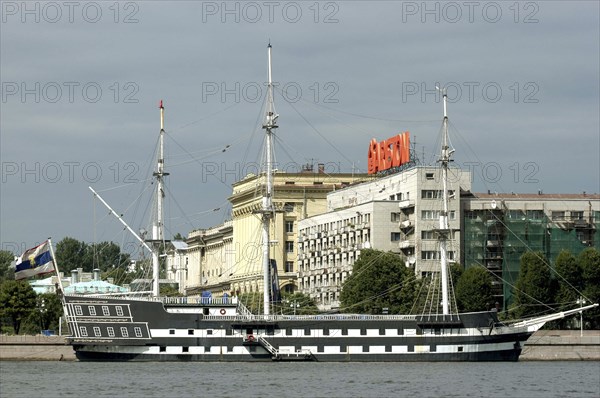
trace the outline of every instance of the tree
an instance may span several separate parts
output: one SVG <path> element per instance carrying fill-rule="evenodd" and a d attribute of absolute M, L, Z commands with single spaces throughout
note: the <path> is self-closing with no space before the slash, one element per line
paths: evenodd
<path fill-rule="evenodd" d="M 238 300 L 253 314 L 259 314 L 263 312 L 263 295 L 259 293 L 243 293 L 238 296 Z"/>
<path fill-rule="evenodd" d="M 36 293 L 27 281 L 23 281 L 7 280 L 0 285 L 0 312 L 2 316 L 9 317 L 15 334 L 19 334 L 22 322 L 27 319 L 30 314 L 36 309 Z"/>
<path fill-rule="evenodd" d="M 587 248 L 580 253 L 577 259 L 579 266 L 581 267 L 583 283 L 583 295 L 589 300 L 588 304 L 596 303 L 600 303 L 600 252 L 594 248 Z M 583 313 L 584 323 L 589 323 L 592 329 L 600 329 L 600 309 L 597 307 Z"/>
<path fill-rule="evenodd" d="M 283 293 L 281 302 L 274 304 L 273 312 L 275 313 L 287 315 L 306 315 L 317 314 L 319 311 L 317 305 L 311 297 L 302 293 L 297 292 L 295 293 Z"/>
<path fill-rule="evenodd" d="M 488 271 L 483 266 L 476 266 L 466 269 L 456 284 L 456 298 L 459 311 L 464 312 L 472 312 L 489 310 L 494 302 L 492 291 L 492 279 Z"/>
<path fill-rule="evenodd" d="M 14 269 L 11 265 L 14 260 L 14 255 L 12 252 L 4 250 L 0 250 L 0 283 L 6 280 L 14 279 Z"/>
<path fill-rule="evenodd" d="M 548 262 L 542 252 L 526 252 L 521 256 L 520 263 L 520 271 L 515 286 L 514 304 L 512 310 L 514 315 L 518 318 L 535 315 L 547 309 L 547 304 L 552 303 L 554 295 L 553 286 L 550 269 Z"/>
<path fill-rule="evenodd" d="M 173 240 L 180 241 L 185 241 L 185 239 L 179 232 L 174 235 Z"/>
<path fill-rule="evenodd" d="M 57 243 L 56 248 L 56 259 L 58 267 L 65 273 L 78 268 L 83 268 L 87 270 L 90 266 L 85 263 L 90 261 L 86 256 L 87 246 L 85 242 L 81 242 L 71 237 L 66 237 Z"/>
<path fill-rule="evenodd" d="M 128 266 L 130 262 L 130 256 L 126 253 L 121 253 L 120 247 L 116 244 L 112 242 L 101 242 L 99 243 L 94 243 L 86 246 L 86 251 L 84 263 L 84 271 L 89 272 L 93 271 L 93 269 L 97 268 L 104 272 L 118 267 L 122 264 Z"/>
<path fill-rule="evenodd" d="M 403 258 L 393 253 L 370 249 L 364 249 L 353 266 L 353 273 L 345 280 L 340 297 L 341 304 L 345 312 L 358 312 L 374 314 L 382 314 L 383 308 L 387 308 L 390 314 L 400 313 L 404 298 L 400 291 L 407 275 L 412 273 L 405 265 Z"/>
<path fill-rule="evenodd" d="M 567 250 L 562 250 L 557 257 L 555 261 L 554 267 L 557 277 L 557 291 L 555 300 L 560 310 L 572 309 L 578 298 L 583 286 L 582 275 L 581 268 L 576 258 Z M 570 317 L 556 321 L 554 327 L 561 329 L 570 329 L 574 324 L 575 317 Z"/>

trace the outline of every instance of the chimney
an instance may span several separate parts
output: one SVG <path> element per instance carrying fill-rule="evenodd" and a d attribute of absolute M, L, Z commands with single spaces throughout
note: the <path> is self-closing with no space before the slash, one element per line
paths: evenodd
<path fill-rule="evenodd" d="M 78 270 L 76 269 L 75 269 L 71 271 L 71 284 L 75 284 L 79 282 Z"/>
<path fill-rule="evenodd" d="M 324 174 L 325 172 L 325 167 L 324 163 L 318 163 L 318 173 L 320 174 Z"/>
<path fill-rule="evenodd" d="M 100 269 L 96 268 L 93 271 L 93 280 L 95 281 L 99 281 L 101 280 L 100 275 Z"/>

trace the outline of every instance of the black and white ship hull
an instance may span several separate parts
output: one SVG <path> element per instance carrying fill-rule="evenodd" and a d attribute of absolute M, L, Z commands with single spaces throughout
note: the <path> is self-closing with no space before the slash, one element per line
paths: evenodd
<path fill-rule="evenodd" d="M 371 315 L 269 316 L 239 314 L 237 305 L 229 299 L 190 303 L 177 297 L 170 302 L 79 296 L 66 296 L 65 301 L 72 336 L 68 340 L 80 360 L 113 361 L 275 361 L 279 360 L 338 361 L 517 361 L 525 342 L 545 321 L 508 326 L 499 322 L 494 311 L 447 316 Z"/>

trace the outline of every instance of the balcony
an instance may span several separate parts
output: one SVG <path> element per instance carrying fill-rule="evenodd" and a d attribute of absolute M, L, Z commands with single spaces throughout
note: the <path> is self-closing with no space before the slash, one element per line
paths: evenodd
<path fill-rule="evenodd" d="M 403 201 L 399 201 L 399 208 L 402 209 L 413 207 L 415 206 L 415 204 L 414 200 L 401 200 Z"/>
<path fill-rule="evenodd" d="M 416 246 L 414 240 L 410 239 L 406 239 L 408 240 L 403 240 L 399 242 L 399 248 L 401 249 L 405 249 Z"/>

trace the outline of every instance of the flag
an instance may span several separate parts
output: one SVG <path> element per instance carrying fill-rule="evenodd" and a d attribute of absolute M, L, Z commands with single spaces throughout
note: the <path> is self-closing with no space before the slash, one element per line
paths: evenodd
<path fill-rule="evenodd" d="M 36 275 L 49 273 L 54 271 L 54 263 L 50 251 L 49 241 L 45 241 L 45 242 L 33 248 L 27 250 L 16 260 L 15 279 L 18 280 Z"/>

